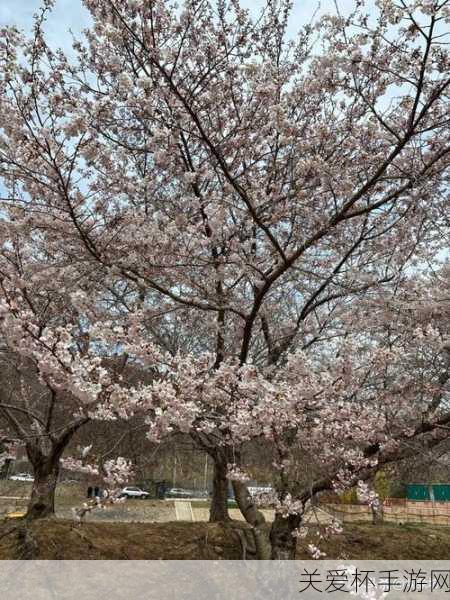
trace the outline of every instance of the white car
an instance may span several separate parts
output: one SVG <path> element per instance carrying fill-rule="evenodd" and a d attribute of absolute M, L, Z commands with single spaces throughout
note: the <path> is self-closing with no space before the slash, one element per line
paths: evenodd
<path fill-rule="evenodd" d="M 270 494 L 274 491 L 273 487 L 269 486 L 255 486 L 251 487 L 248 487 L 248 490 L 251 496 L 253 497 L 265 494 Z"/>
<path fill-rule="evenodd" d="M 150 494 L 137 487 L 129 486 L 124 488 L 123 488 L 121 492 L 121 496 L 127 498 L 147 499 L 150 495 Z"/>
<path fill-rule="evenodd" d="M 189 490 L 181 488 L 170 488 L 170 489 L 166 491 L 165 497 L 168 498 L 192 498 L 194 494 L 191 490 Z"/>
<path fill-rule="evenodd" d="M 10 477 L 10 480 L 17 481 L 30 482 L 34 482 L 34 478 L 31 474 L 25 473 L 20 473 Z"/>

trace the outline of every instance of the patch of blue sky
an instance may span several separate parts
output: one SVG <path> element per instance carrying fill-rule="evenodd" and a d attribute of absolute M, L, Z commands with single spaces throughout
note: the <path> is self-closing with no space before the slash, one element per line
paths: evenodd
<path fill-rule="evenodd" d="M 74 34 L 78 34 L 89 25 L 90 21 L 89 13 L 80 0 L 56 0 L 55 7 L 48 19 L 45 29 L 50 37 L 51 45 L 55 47 L 60 47 L 66 50 L 70 49 L 72 41 L 67 30 L 72 30 Z M 31 28 L 33 23 L 33 15 L 38 11 L 41 4 L 40 0 L 3 0 L 0 4 L 0 26 L 14 25 L 28 32 Z M 289 27 L 289 35 L 294 36 L 302 26 L 310 22 L 312 18 L 329 12 L 336 13 L 336 8 L 334 0 L 323 0 L 319 2 L 308 0 L 296 0 L 293 4 Z M 250 10 L 251 14 L 256 15 L 265 4 L 264 0 L 241 0 L 242 6 Z M 355 5 L 355 0 L 339 0 L 339 8 L 343 15 L 348 14 Z"/>

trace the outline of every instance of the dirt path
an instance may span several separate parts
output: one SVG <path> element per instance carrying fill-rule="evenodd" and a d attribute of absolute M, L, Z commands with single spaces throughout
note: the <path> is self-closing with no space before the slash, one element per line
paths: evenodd
<path fill-rule="evenodd" d="M 175 500 L 174 503 L 175 512 L 177 521 L 183 521 L 192 522 L 195 520 L 191 502 L 183 501 L 179 501 Z"/>

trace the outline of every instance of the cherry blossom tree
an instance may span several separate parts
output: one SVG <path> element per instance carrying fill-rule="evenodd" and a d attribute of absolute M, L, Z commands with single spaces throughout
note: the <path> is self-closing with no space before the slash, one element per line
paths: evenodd
<path fill-rule="evenodd" d="M 240 508 L 253 529 L 257 552 L 260 558 L 294 558 L 297 536 L 308 501 L 319 491 L 346 488 L 373 477 L 379 468 L 417 453 L 417 441 L 423 448 L 432 449 L 447 439 L 450 410 L 448 382 L 450 378 L 450 350 L 448 332 L 448 300 L 437 279 L 433 293 L 420 297 L 424 284 L 412 286 L 409 282 L 390 299 L 376 297 L 377 311 L 371 307 L 373 317 L 369 333 L 365 314 L 369 306 L 366 298 L 359 309 L 353 303 L 351 314 L 353 325 L 346 323 L 345 336 L 330 349 L 330 341 L 314 346 L 314 352 L 297 351 L 288 355 L 286 363 L 276 369 L 223 362 L 219 368 L 213 369 L 214 355 L 173 360 L 157 358 L 156 362 L 165 363 L 166 381 L 157 379 L 151 391 L 146 394 L 155 412 L 151 429 L 156 437 L 174 424 L 201 435 L 215 435 L 222 450 L 229 453 L 228 478 L 232 481 Z M 274 507 L 276 516 L 268 538 L 266 525 L 255 500 L 249 496 L 245 483 L 248 478 L 241 451 L 243 442 L 263 438 L 273 449 L 276 494 L 262 496 L 261 503 Z M 321 474 L 306 482 L 298 477 L 298 451 L 305 457 L 317 457 L 321 465 Z"/>
<path fill-rule="evenodd" d="M 63 402 L 63 398 L 39 383 L 36 369 L 31 362 L 12 354 L 2 357 L 2 390 L 0 406 L 0 419 L 11 441 L 11 447 L 16 450 L 20 447 L 24 447 L 33 470 L 34 478 L 28 509 L 29 519 L 49 516 L 54 513 L 54 495 L 59 473 L 60 459 L 72 437 L 87 419 L 77 418 L 73 415 L 74 407 L 70 402 Z M 61 405 L 67 410 L 68 415 L 62 420 Z"/>
<path fill-rule="evenodd" d="M 23 445 L 33 469 L 34 479 L 27 514 L 28 519 L 47 517 L 54 514 L 54 498 L 62 457 L 73 437 L 83 425 L 94 419 L 116 418 L 122 414 L 120 406 L 115 404 L 123 386 L 118 365 L 103 366 L 107 352 L 106 340 L 92 327 L 94 310 L 85 310 L 78 297 L 84 285 L 78 278 L 75 287 L 67 269 L 55 271 L 55 265 L 40 253 L 40 244 L 30 245 L 30 238 L 16 230 L 10 213 L 7 226 L 3 228 L 2 248 L 0 252 L 0 330 L 3 344 L 1 356 L 2 374 L 2 388 L 0 394 L 0 419 L 13 445 Z M 96 303 L 92 293 L 89 301 Z"/>
<path fill-rule="evenodd" d="M 252 437 L 266 436 L 278 451 L 280 509 L 271 534 L 273 557 L 292 556 L 304 504 L 315 492 L 340 480 L 343 486 L 399 453 L 389 447 L 389 440 L 427 433 L 414 425 L 416 405 L 408 418 L 409 434 L 399 425 L 395 435 L 387 435 L 385 421 L 377 422 L 387 401 L 371 395 L 365 380 L 378 382 L 389 364 L 402 364 L 396 353 L 356 328 L 352 316 L 363 299 L 380 290 L 394 289 L 405 268 L 432 259 L 445 242 L 447 196 L 445 180 L 449 149 L 445 134 L 448 116 L 448 55 L 442 30 L 450 17 L 447 0 L 380 1 L 371 15 L 361 0 L 350 15 L 332 14 L 304 28 L 295 40 L 287 37 L 290 1 L 269 2 L 255 19 L 236 2 L 187 0 L 178 8 L 163 0 L 84 0 L 94 22 L 83 40 L 73 43 L 78 59 L 73 61 L 48 46 L 41 26 L 53 2 L 46 0 L 30 39 L 12 27 L 3 31 L 0 94 L 0 175 L 7 191 L 2 204 L 16 209 L 19 224 L 45 236 L 47 251 L 60 257 L 60 268 L 90 273 L 122 304 L 123 334 L 110 332 L 109 339 L 157 373 L 154 383 L 129 395 L 128 401 L 148 410 L 150 435 L 157 436 L 174 428 L 188 432 L 215 461 L 215 487 L 211 519 L 226 519 L 226 481 L 238 471 L 240 443 Z M 293 490 L 287 454 L 298 445 L 298 431 L 311 452 L 319 453 L 331 474 L 305 492 Z M 242 483 L 235 479 L 237 496 L 244 513 L 259 536 L 259 516 Z M 175 354 L 162 343 L 160 332 L 173 328 L 181 331 Z M 352 440 L 342 436 L 347 421 L 353 425 Z M 398 393 L 399 411 L 409 411 Z"/>

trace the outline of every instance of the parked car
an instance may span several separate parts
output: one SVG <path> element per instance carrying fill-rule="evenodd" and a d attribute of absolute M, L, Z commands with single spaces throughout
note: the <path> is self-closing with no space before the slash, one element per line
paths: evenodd
<path fill-rule="evenodd" d="M 19 474 L 12 475 L 9 480 L 17 481 L 30 482 L 34 482 L 34 478 L 31 474 L 25 473 L 17 473 Z"/>
<path fill-rule="evenodd" d="M 149 498 L 150 494 L 141 489 L 137 487 L 131 486 L 127 486 L 129 487 L 124 487 L 121 492 L 121 497 L 130 498 L 141 499 L 145 499 Z"/>
<path fill-rule="evenodd" d="M 170 489 L 166 491 L 165 496 L 167 498 L 189 498 L 193 497 L 194 492 L 191 490 L 189 490 L 181 488 L 170 488 Z"/>
<path fill-rule="evenodd" d="M 270 494 L 275 490 L 270 486 L 251 486 L 247 488 L 249 492 L 252 497 L 254 496 L 258 496 L 262 494 Z"/>
<path fill-rule="evenodd" d="M 196 491 L 192 491 L 192 497 L 195 498 L 205 499 L 210 498 L 211 493 L 207 490 L 194 490 Z"/>

